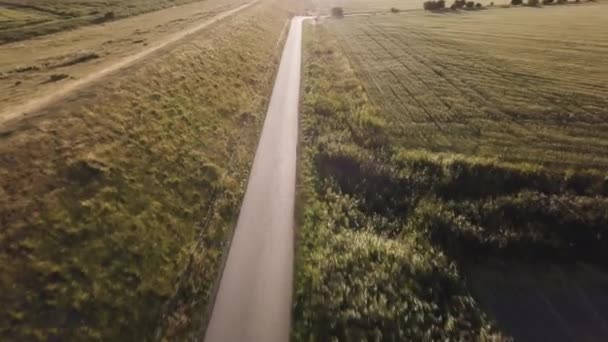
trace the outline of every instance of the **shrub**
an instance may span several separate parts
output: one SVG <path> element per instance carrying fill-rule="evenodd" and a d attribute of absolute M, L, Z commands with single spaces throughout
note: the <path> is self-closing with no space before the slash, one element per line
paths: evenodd
<path fill-rule="evenodd" d="M 103 17 L 104 20 L 112 20 L 116 17 L 115 16 L 114 12 L 110 11 L 108 12 L 106 12 Z"/>
<path fill-rule="evenodd" d="M 56 82 L 64 79 L 69 77 L 69 75 L 65 74 L 51 74 L 47 82 Z"/>
<path fill-rule="evenodd" d="M 494 5 L 494 3 L 492 2 L 488 5 L 491 7 L 495 6 Z"/>
<path fill-rule="evenodd" d="M 450 7 L 451 10 L 457 10 L 458 8 L 456 4 L 452 4 Z"/>
<path fill-rule="evenodd" d="M 401 11 L 400 10 L 394 7 L 393 7 L 389 10 L 393 13 L 397 13 Z"/>
<path fill-rule="evenodd" d="M 476 3 L 475 6 L 476 8 L 480 9 L 484 6 L 480 3 Z"/>
<path fill-rule="evenodd" d="M 542 0 L 542 3 L 546 5 L 547 4 L 551 4 L 555 1 L 553 0 Z"/>
<path fill-rule="evenodd" d="M 466 4 L 466 0 L 455 0 L 453 4 L 456 8 L 461 8 L 465 7 Z"/>
<path fill-rule="evenodd" d="M 473 1 L 468 1 L 466 4 L 466 8 L 470 9 L 474 8 L 475 4 L 475 2 Z"/>
<path fill-rule="evenodd" d="M 343 8 L 341 7 L 333 7 L 331 10 L 331 15 L 334 17 L 338 18 L 342 18 L 344 15 Z"/>
<path fill-rule="evenodd" d="M 444 9 L 445 7 L 445 2 L 444 0 L 441 0 L 437 1 L 428 1 L 424 2 L 423 6 L 425 10 L 435 10 Z"/>
<path fill-rule="evenodd" d="M 511 0 L 511 5 L 521 5 L 523 4 L 523 0 Z"/>
<path fill-rule="evenodd" d="M 528 0 L 527 5 L 530 6 L 534 7 L 539 5 L 540 3 L 540 1 L 538 0 Z"/>

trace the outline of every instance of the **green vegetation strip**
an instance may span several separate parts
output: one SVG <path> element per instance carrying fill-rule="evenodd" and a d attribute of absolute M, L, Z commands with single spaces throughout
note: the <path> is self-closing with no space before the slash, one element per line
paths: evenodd
<path fill-rule="evenodd" d="M 480 307 L 471 292 L 465 271 L 471 266 L 493 260 L 524 263 L 530 260 L 559 264 L 583 261 L 603 265 L 608 258 L 608 180 L 600 172 L 573 172 L 553 171 L 532 164 L 510 163 L 449 153 L 433 153 L 424 149 L 408 149 L 401 146 L 401 130 L 394 117 L 373 105 L 335 38 L 324 25 L 309 25 L 305 31 L 301 131 L 300 215 L 298 237 L 293 339 L 297 341 L 328 340 L 476 340 L 507 337 Z"/>
<path fill-rule="evenodd" d="M 270 3 L 255 6 L 193 37 L 168 53 L 150 60 L 73 96 L 41 116 L 3 130 L 0 139 L 0 229 L 0 340 L 119 340 L 134 341 L 151 340 L 157 330 L 165 340 L 185 340 L 201 336 L 209 297 L 243 192 L 279 57 L 277 45 L 289 12 Z"/>

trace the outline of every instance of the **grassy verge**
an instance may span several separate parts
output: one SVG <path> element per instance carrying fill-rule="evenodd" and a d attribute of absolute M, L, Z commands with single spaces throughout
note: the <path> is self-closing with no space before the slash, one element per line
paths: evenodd
<path fill-rule="evenodd" d="M 0 298 L 3 308 L 0 318 L 0 339 L 35 340 L 147 340 L 159 331 L 162 338 L 174 340 L 201 333 L 207 301 L 216 277 L 224 246 L 239 206 L 279 57 L 278 42 L 289 13 L 274 3 L 266 2 L 255 6 L 208 29 L 167 53 L 125 71 L 120 75 L 86 89 L 47 111 L 45 115 L 3 129 L 0 138 L 0 227 Z"/>
<path fill-rule="evenodd" d="M 299 227 L 294 315 L 294 340 L 471 340 L 506 337 L 473 298 L 465 272 L 473 265 L 492 259 L 512 262 L 545 261 L 557 264 L 583 262 L 604 264 L 607 256 L 608 186 L 606 175 L 598 171 L 554 171 L 540 166 L 446 153 L 433 153 L 423 149 L 405 149 L 398 143 L 402 138 L 394 128 L 393 118 L 380 111 L 370 102 L 363 87 L 335 39 L 323 25 L 307 27 L 305 36 L 304 87 L 301 124 L 302 128 L 301 165 L 302 210 Z"/>

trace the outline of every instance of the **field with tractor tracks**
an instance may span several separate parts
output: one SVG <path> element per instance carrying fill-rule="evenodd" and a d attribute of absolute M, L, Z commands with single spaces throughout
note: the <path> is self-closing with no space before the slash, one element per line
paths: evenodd
<path fill-rule="evenodd" d="M 98 0 L 4 0 L 0 2 L 0 44 L 28 39 L 38 36 L 74 29 L 78 27 L 105 23 L 124 18 L 162 9 L 196 2 L 196 0 L 115 0 L 104 1 Z"/>
<path fill-rule="evenodd" d="M 422 148 L 440 152 L 448 151 L 515 162 L 528 162 L 561 167 L 605 169 L 608 164 L 608 123 L 606 119 L 608 104 L 608 65 L 603 62 L 608 51 L 608 22 L 604 20 L 608 6 L 607 5 L 564 6 L 539 9 L 498 9 L 462 14 L 405 14 L 347 18 L 331 25 L 372 98 L 401 129 L 402 144 L 414 148 Z"/>
<path fill-rule="evenodd" d="M 536 8 L 498 8 L 478 11 L 390 13 L 322 20 L 306 28 L 303 71 L 301 184 L 294 319 L 294 340 L 431 340 L 602 341 L 608 339 L 608 272 L 608 173 L 608 69 L 603 60 L 608 50 L 607 6 L 600 2 Z"/>

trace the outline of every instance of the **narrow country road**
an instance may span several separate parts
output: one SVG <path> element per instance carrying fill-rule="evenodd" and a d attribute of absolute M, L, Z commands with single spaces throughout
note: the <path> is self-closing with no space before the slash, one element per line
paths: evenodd
<path fill-rule="evenodd" d="M 18 119 L 40 110 L 53 103 L 64 98 L 64 97 L 77 90 L 99 80 L 108 75 L 132 65 L 146 57 L 174 43 L 240 11 L 257 3 L 258 0 L 254 0 L 243 5 L 220 13 L 212 18 L 192 27 L 176 33 L 157 43 L 148 47 L 137 53 L 122 59 L 108 67 L 98 70 L 83 78 L 68 83 L 55 91 L 46 95 L 16 106 L 7 108 L 0 110 L 0 125 L 10 120 Z"/>
<path fill-rule="evenodd" d="M 211 317 L 205 338 L 206 342 L 250 342 L 255 341 L 272 342 L 289 341 L 292 299 L 292 285 L 294 254 L 294 212 L 296 169 L 296 153 L 298 126 L 298 111 L 300 83 L 302 22 L 306 17 L 294 17 L 291 23 L 267 113 L 233 239 L 220 283 Z"/>

